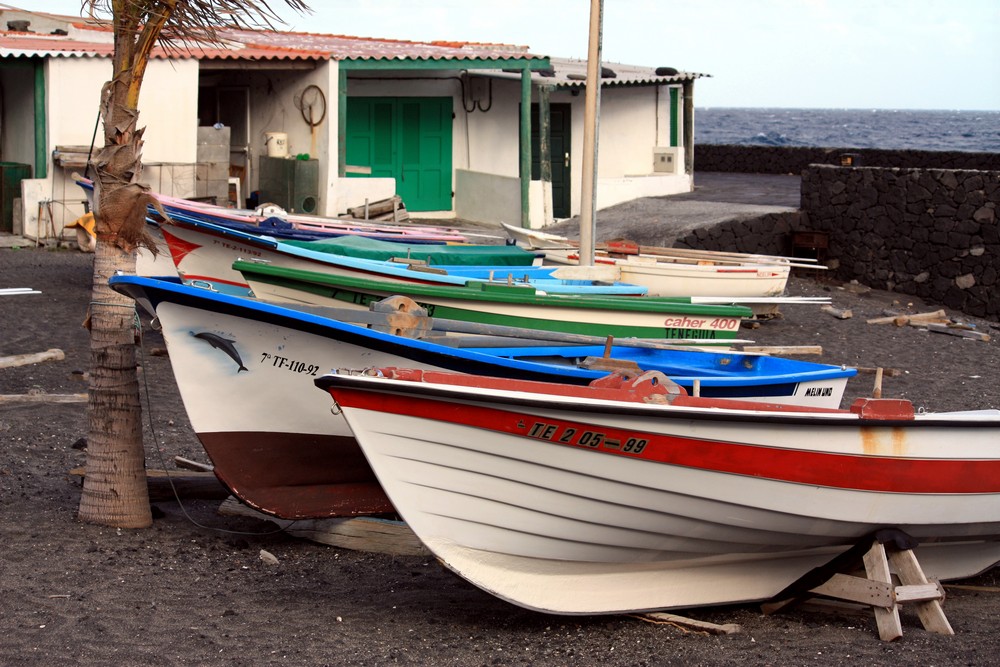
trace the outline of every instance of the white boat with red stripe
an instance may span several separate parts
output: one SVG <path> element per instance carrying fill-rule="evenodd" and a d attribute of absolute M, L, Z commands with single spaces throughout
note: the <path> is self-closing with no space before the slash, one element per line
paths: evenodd
<path fill-rule="evenodd" d="M 328 374 L 315 383 L 332 394 L 395 508 L 420 539 L 451 569 L 486 591 L 529 609 L 562 614 L 620 613 L 756 601 L 771 598 L 811 570 L 825 564 L 881 529 L 896 528 L 921 542 L 916 552 L 927 576 L 950 580 L 974 575 L 1000 562 L 1000 410 L 916 414 L 908 400 L 860 399 L 848 410 L 829 410 L 691 397 L 660 374 L 625 382 L 614 376 L 584 387 L 405 369 L 383 369 L 365 374 Z"/>

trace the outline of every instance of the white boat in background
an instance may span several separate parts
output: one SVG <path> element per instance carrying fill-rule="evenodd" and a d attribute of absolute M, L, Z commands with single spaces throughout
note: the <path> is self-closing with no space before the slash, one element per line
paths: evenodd
<path fill-rule="evenodd" d="M 647 287 L 650 296 L 695 296 L 728 297 L 747 304 L 746 297 L 777 297 L 784 294 L 791 268 L 799 266 L 824 269 L 823 265 L 803 263 L 786 257 L 665 248 L 649 248 L 626 243 L 607 243 L 595 248 L 594 262 L 598 265 L 612 265 L 620 270 L 619 280 Z M 576 243 L 566 238 L 501 223 L 508 235 L 529 249 L 544 251 L 549 264 L 579 264 L 579 250 Z"/>
<path fill-rule="evenodd" d="M 909 401 L 861 398 L 850 410 L 823 410 L 690 397 L 662 377 L 642 376 L 620 387 L 578 387 L 404 369 L 384 369 L 381 376 L 332 374 L 315 381 L 334 398 L 394 506 L 417 536 L 444 564 L 481 589 L 526 608 L 557 614 L 607 614 L 749 602 L 772 598 L 809 572 L 860 544 L 869 544 L 874 532 L 893 527 L 921 542 L 915 551 L 927 576 L 944 580 L 972 576 L 1000 562 L 1000 410 L 915 414 Z"/>

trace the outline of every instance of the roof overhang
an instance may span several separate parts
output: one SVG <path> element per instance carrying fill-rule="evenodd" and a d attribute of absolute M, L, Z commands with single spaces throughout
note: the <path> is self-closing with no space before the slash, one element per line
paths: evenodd
<path fill-rule="evenodd" d="M 676 84 L 712 76 L 707 74 L 679 71 L 673 68 L 665 67 L 656 68 L 616 63 L 602 63 L 601 87 L 619 87 L 656 86 Z M 587 62 L 583 60 L 555 58 L 549 58 L 550 68 L 534 68 L 531 75 L 532 85 L 570 90 L 586 87 L 587 71 Z M 520 72 L 499 71 L 501 72 L 483 72 L 476 75 L 493 78 L 520 79 Z"/>

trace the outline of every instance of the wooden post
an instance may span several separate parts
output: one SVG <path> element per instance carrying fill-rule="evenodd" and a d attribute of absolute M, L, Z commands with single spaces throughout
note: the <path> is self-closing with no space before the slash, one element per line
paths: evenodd
<path fill-rule="evenodd" d="M 586 88 L 581 202 L 580 231 L 580 252 L 579 265 L 593 265 L 596 222 L 596 192 L 599 115 L 601 80 L 601 40 L 603 0 L 591 0 L 590 31 Z"/>
<path fill-rule="evenodd" d="M 890 585 L 892 584 L 891 575 L 884 545 L 875 541 L 870 550 L 864 556 L 865 571 L 869 580 Z M 885 641 L 892 641 L 902 636 L 903 634 L 898 608 L 894 603 L 890 607 L 873 606 L 880 638 Z"/>

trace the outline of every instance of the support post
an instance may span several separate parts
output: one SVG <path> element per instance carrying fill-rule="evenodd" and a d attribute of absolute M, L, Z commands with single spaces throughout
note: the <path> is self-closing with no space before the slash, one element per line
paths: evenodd
<path fill-rule="evenodd" d="M 521 207 L 521 228 L 530 228 L 530 207 L 529 203 L 531 174 L 531 70 L 526 64 L 521 72 L 521 111 L 520 134 L 520 165 Z"/>
<path fill-rule="evenodd" d="M 694 82 L 691 80 L 685 80 L 682 85 L 683 107 L 683 143 L 685 159 L 685 173 L 694 175 L 694 103 L 693 94 Z"/>
<path fill-rule="evenodd" d="M 543 207 L 543 226 L 548 225 L 552 220 L 553 207 L 552 196 L 551 128 L 550 93 L 552 87 L 541 84 L 538 88 L 539 112 L 539 145 L 540 179 L 542 189 Z"/>
<path fill-rule="evenodd" d="M 44 60 L 40 58 L 35 61 L 34 72 L 34 133 L 35 153 L 33 178 L 46 178 L 48 161 L 46 122 L 47 124 L 46 106 L 45 65 Z"/>
<path fill-rule="evenodd" d="M 337 153 L 338 157 L 337 162 L 337 175 L 340 179 L 346 176 L 346 148 L 347 118 L 347 70 L 343 67 L 339 67 L 338 72 L 338 102 Z"/>
<path fill-rule="evenodd" d="M 593 265 L 596 224 L 596 192 L 599 115 L 601 80 L 601 41 L 603 0 L 591 0 L 590 27 L 586 89 L 583 158 L 583 177 L 581 193 L 580 252 L 579 265 Z"/>

